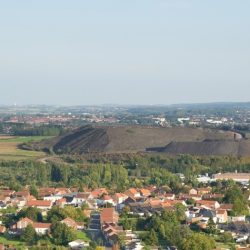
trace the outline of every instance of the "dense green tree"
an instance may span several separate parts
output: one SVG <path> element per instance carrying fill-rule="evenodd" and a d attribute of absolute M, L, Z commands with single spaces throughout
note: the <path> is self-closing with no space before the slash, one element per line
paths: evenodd
<path fill-rule="evenodd" d="M 154 246 L 154 245 L 158 245 L 158 238 L 156 233 L 154 229 L 151 229 L 147 235 L 146 243 L 149 245 Z"/>
<path fill-rule="evenodd" d="M 31 245 L 35 243 L 37 238 L 36 232 L 32 225 L 29 224 L 24 230 L 24 231 L 21 237 L 21 240 L 25 241 L 27 244 Z"/>
<path fill-rule="evenodd" d="M 233 205 L 233 211 L 234 215 L 238 216 L 239 215 L 247 215 L 249 214 L 249 210 L 248 206 L 247 201 L 244 197 L 238 197 L 238 198 L 234 200 Z"/>
<path fill-rule="evenodd" d="M 184 250 L 211 250 L 215 248 L 215 241 L 211 238 L 203 234 L 198 233 L 194 233 L 189 237 L 184 239 L 181 249 Z"/>
<path fill-rule="evenodd" d="M 34 184 L 30 186 L 29 190 L 31 195 L 32 195 L 36 198 L 38 198 L 38 192 L 37 188 Z"/>
<path fill-rule="evenodd" d="M 69 242 L 75 240 L 76 238 L 76 232 L 70 228 L 64 223 L 56 222 L 57 223 L 53 223 L 51 227 L 51 234 L 53 238 L 53 242 L 57 245 L 62 245 L 67 246 Z"/>
<path fill-rule="evenodd" d="M 41 222 L 43 221 L 43 217 L 41 211 L 38 209 L 34 207 L 29 207 L 24 209 L 23 209 L 18 212 L 17 217 L 18 219 L 27 217 L 28 218 L 32 220 L 32 221 Z"/>
<path fill-rule="evenodd" d="M 220 240 L 224 243 L 229 243 L 234 242 L 234 240 L 231 233 L 229 232 L 225 232 L 221 234 L 223 235 L 220 236 Z"/>
<path fill-rule="evenodd" d="M 217 230 L 216 229 L 216 225 L 213 220 L 212 218 L 209 218 L 207 225 L 206 230 L 209 234 L 215 234 Z"/>
<path fill-rule="evenodd" d="M 60 207 L 56 206 L 53 206 L 51 210 L 48 211 L 47 218 L 48 222 L 54 223 L 62 220 L 66 218 L 67 216 L 67 215 L 64 209 Z"/>
<path fill-rule="evenodd" d="M 248 203 L 247 199 L 239 187 L 235 184 L 234 185 L 230 185 L 226 191 L 224 199 L 225 202 L 234 204 L 233 205 L 233 214 L 236 215 L 245 215 L 249 214 Z"/>

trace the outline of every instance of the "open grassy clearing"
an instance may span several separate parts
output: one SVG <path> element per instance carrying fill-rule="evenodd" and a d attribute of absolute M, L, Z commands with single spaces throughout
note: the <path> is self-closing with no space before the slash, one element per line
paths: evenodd
<path fill-rule="evenodd" d="M 0 160 L 20 160 L 33 159 L 41 157 L 44 157 L 46 154 L 44 152 L 34 151 L 23 150 L 18 148 L 18 144 L 19 145 L 23 143 L 28 143 L 34 141 L 40 141 L 44 139 L 47 139 L 49 137 L 37 136 L 20 137 L 12 136 L 0 136 Z"/>
<path fill-rule="evenodd" d="M 84 231 L 77 231 L 77 239 L 78 239 L 86 241 L 90 241 L 90 240 Z"/>
<path fill-rule="evenodd" d="M 7 246 L 13 246 L 16 248 L 14 249 L 21 250 L 26 249 L 25 244 L 23 242 L 15 240 L 9 240 L 3 236 L 0 236 L 0 243 L 1 243 Z"/>

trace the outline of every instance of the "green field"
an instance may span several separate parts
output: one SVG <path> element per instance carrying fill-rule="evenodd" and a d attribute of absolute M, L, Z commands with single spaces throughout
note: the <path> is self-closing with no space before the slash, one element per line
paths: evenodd
<path fill-rule="evenodd" d="M 24 143 L 36 141 L 42 141 L 40 140 L 51 138 L 51 136 L 0 136 L 0 142 L 9 142 Z"/>
<path fill-rule="evenodd" d="M 50 137 L 40 136 L 26 136 L 28 137 L 20 136 L 0 136 L 0 160 L 21 160 L 34 159 L 46 156 L 47 155 L 43 152 L 35 151 L 23 150 L 18 148 L 18 144 L 19 145 L 23 143 L 27 143 L 35 141 L 41 141 L 41 140 L 49 138 Z"/>
<path fill-rule="evenodd" d="M 7 246 L 13 246 L 16 247 L 14 248 L 18 250 L 22 250 L 26 249 L 25 244 L 23 242 L 15 240 L 9 240 L 4 237 L 5 236 L 0 236 L 0 243 L 1 243 Z"/>
<path fill-rule="evenodd" d="M 90 240 L 84 231 L 77 231 L 77 239 L 79 239 L 85 241 L 90 241 Z"/>

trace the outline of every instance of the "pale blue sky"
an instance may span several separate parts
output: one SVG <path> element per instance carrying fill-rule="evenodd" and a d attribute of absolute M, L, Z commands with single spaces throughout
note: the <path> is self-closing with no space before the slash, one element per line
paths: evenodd
<path fill-rule="evenodd" d="M 59 104 L 63 105 L 116 103 L 121 104 L 163 104 L 197 102 L 230 101 L 250 101 L 250 0 L 244 0 L 142 0 L 28 0 L 0 0 L 0 104 Z"/>

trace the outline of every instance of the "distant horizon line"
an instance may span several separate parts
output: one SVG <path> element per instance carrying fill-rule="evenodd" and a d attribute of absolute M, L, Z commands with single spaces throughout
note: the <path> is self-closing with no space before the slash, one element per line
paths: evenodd
<path fill-rule="evenodd" d="M 153 107 L 176 106 L 185 105 L 183 106 L 192 105 L 203 105 L 230 104 L 250 104 L 250 101 L 216 101 L 214 102 L 187 102 L 181 103 L 161 104 L 132 104 L 134 103 L 128 104 L 111 103 L 97 104 L 65 104 L 67 105 L 59 104 L 15 104 L 17 103 L 11 104 L 0 104 L 0 107 L 43 107 L 41 106 L 48 107 L 109 107 L 137 107 Z"/>

